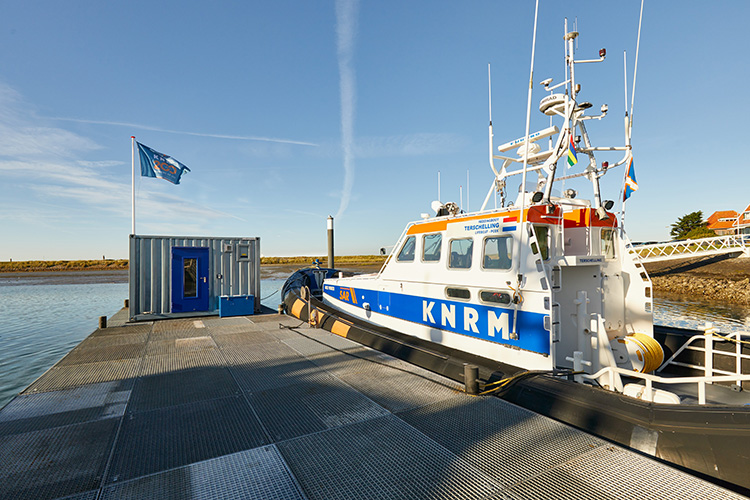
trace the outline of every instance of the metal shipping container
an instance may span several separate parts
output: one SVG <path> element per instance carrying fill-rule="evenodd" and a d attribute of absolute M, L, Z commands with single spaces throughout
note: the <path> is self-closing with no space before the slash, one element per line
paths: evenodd
<path fill-rule="evenodd" d="M 254 297 L 254 312 L 260 312 L 260 237 L 234 237 L 230 238 L 175 236 L 152 236 L 130 235 L 129 262 L 129 312 L 131 321 L 148 320 L 171 317 L 218 314 L 220 297 Z"/>

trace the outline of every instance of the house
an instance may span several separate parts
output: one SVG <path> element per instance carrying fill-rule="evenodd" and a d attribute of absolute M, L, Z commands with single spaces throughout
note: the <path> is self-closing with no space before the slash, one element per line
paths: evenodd
<path fill-rule="evenodd" d="M 707 218 L 707 228 L 713 230 L 718 235 L 726 235 L 737 234 L 738 213 L 732 210 L 726 211 L 717 211 Z M 747 217 L 746 223 L 748 232 L 750 232 L 750 206 L 742 213 L 742 217 Z"/>
<path fill-rule="evenodd" d="M 744 210 L 738 217 L 737 224 L 738 234 L 750 234 L 750 204 Z"/>

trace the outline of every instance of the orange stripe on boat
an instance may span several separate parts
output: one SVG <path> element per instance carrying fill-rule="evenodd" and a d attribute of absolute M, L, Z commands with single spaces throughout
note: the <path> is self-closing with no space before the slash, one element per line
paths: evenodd
<path fill-rule="evenodd" d="M 492 218 L 501 218 L 503 223 L 513 223 L 517 221 L 519 216 L 519 211 L 500 213 L 496 212 L 473 216 L 463 217 L 446 218 L 442 220 L 413 224 L 407 231 L 407 235 L 438 232 L 446 230 L 448 223 L 463 223 Z"/>

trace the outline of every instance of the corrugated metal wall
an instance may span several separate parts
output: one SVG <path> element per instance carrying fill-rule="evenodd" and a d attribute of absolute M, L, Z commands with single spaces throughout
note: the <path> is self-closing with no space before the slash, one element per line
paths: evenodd
<path fill-rule="evenodd" d="M 218 311 L 220 296 L 255 295 L 255 311 L 260 311 L 260 237 L 239 238 L 152 236 L 130 235 L 129 266 L 129 308 L 131 320 L 142 320 L 144 315 L 153 316 L 169 316 L 171 307 L 171 260 L 173 247 L 200 247 L 209 249 L 209 311 Z M 240 246 L 247 245 L 247 258 L 238 259 Z"/>

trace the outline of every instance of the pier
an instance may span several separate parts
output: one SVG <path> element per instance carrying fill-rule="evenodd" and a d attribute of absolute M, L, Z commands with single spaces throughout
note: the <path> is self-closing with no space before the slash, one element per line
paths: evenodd
<path fill-rule="evenodd" d="M 159 498 L 214 499 L 415 499 L 638 498 L 723 499 L 744 497 L 647 457 L 493 397 L 473 397 L 463 393 L 461 384 L 319 329 L 311 329 L 293 317 L 276 315 L 188 318 L 129 324 L 127 309 L 109 319 L 107 328 L 98 329 L 0 411 L 0 498 L 92 500 Z"/>
<path fill-rule="evenodd" d="M 686 240 L 680 240 L 631 246 L 631 250 L 637 255 L 641 263 L 650 263 L 698 257 L 713 257 L 723 255 L 734 257 L 750 257 L 750 250 L 747 235 L 725 235 L 715 237 Z"/>

